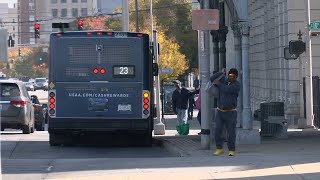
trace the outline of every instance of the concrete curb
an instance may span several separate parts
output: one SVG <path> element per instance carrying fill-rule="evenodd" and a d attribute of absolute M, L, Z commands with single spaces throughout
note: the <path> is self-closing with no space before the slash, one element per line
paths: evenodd
<path fill-rule="evenodd" d="M 153 138 L 153 144 L 159 145 L 159 146 L 164 148 L 165 149 L 169 152 L 173 154 L 178 157 L 186 157 L 191 156 L 191 155 L 182 149 L 178 147 L 173 143 L 168 140 L 165 139 Z"/>

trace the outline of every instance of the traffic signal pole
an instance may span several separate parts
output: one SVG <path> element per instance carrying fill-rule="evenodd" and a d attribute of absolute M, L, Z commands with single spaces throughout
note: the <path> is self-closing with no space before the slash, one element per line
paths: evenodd
<path fill-rule="evenodd" d="M 209 114 L 210 108 L 209 103 L 209 94 L 205 90 L 206 85 L 209 80 L 210 72 L 210 37 L 209 30 L 199 30 L 199 34 L 198 41 L 200 46 L 199 51 L 200 55 L 199 62 L 200 73 L 201 89 L 201 148 L 204 149 L 209 149 L 210 147 L 210 125 Z M 201 9 L 210 9 L 209 0 L 201 0 Z"/>
<path fill-rule="evenodd" d="M 306 29 L 305 36 L 306 40 L 305 40 L 307 48 L 306 53 L 306 79 L 305 77 L 306 86 L 306 127 L 304 128 L 314 128 L 314 124 L 313 122 L 314 118 L 313 109 L 313 96 L 312 77 L 312 44 L 310 36 L 310 0 L 306 0 L 306 26 L 305 31 Z"/>

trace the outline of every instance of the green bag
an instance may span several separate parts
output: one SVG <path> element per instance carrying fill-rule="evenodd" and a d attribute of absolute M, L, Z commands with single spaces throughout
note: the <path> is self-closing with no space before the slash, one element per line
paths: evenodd
<path fill-rule="evenodd" d="M 177 132 L 181 135 L 181 125 L 177 125 L 176 128 Z"/>
<path fill-rule="evenodd" d="M 183 135 L 188 135 L 189 133 L 189 124 L 184 124 L 180 125 L 181 129 L 180 128 L 181 133 L 178 134 Z"/>

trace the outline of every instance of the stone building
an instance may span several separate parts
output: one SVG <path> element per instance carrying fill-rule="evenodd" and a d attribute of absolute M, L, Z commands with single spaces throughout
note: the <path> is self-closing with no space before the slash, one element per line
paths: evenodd
<path fill-rule="evenodd" d="M 299 29 L 302 33 L 302 40 L 305 41 L 307 24 L 306 17 L 307 8 L 306 1 L 296 0 L 224 0 L 225 19 L 225 24 L 228 28 L 228 32 L 226 36 L 226 63 L 227 69 L 234 67 L 241 68 L 241 73 L 249 73 L 247 78 L 241 75 L 240 80 L 246 79 L 245 82 L 251 88 L 247 90 L 244 83 L 242 95 L 249 93 L 250 99 L 249 105 L 244 102 L 240 103 L 241 112 L 248 111 L 248 107 L 252 113 L 260 107 L 260 102 L 284 102 L 286 119 L 289 120 L 289 127 L 305 127 L 308 123 L 304 118 L 303 83 L 303 79 L 306 75 L 306 62 L 309 58 L 308 54 L 304 53 L 301 56 L 302 72 L 300 69 L 300 63 L 299 59 L 293 60 L 286 60 L 284 57 L 284 48 L 289 46 L 289 40 L 298 40 Z M 320 41 L 319 37 L 312 37 L 312 66 L 313 76 L 319 76 L 320 61 L 319 60 L 320 52 L 316 50 L 319 49 Z M 311 14 L 311 21 L 320 21 L 320 1 L 316 0 L 310 0 Z M 243 61 L 248 61 L 248 72 L 243 69 Z M 244 39 L 248 34 L 248 44 L 244 44 Z M 241 115 L 241 121 L 249 118 Z M 248 99 L 241 96 L 241 101 Z M 245 56 L 248 49 L 248 57 Z M 319 108 L 315 107 L 316 111 Z"/>

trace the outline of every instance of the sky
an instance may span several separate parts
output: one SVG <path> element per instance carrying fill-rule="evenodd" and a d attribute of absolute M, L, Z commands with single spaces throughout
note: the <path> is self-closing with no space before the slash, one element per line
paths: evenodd
<path fill-rule="evenodd" d="M 13 3 L 16 3 L 18 1 L 16 0 L 0 0 L 0 3 L 8 3 L 10 8 L 13 8 Z"/>

